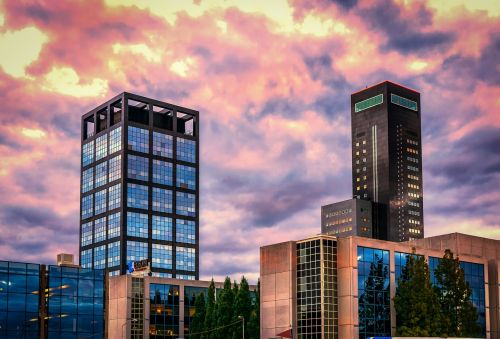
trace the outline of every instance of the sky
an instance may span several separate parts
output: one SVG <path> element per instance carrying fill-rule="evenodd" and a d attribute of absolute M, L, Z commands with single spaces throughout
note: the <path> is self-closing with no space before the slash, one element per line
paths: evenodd
<path fill-rule="evenodd" d="M 54 263 L 56 252 L 78 253 L 79 219 L 80 116 L 124 90 L 200 111 L 200 205 L 200 255 L 201 279 L 245 276 L 255 283 L 259 270 L 259 248 L 264 245 L 307 237 L 320 232 L 320 206 L 351 198 L 350 93 L 388 79 L 421 92 L 423 148 L 425 236 L 459 232 L 500 240 L 500 1 L 425 1 L 382 0 L 366 1 L 280 0 L 266 1 L 148 1 L 144 0 L 28 1 L 0 1 L 0 259 L 47 263 Z"/>

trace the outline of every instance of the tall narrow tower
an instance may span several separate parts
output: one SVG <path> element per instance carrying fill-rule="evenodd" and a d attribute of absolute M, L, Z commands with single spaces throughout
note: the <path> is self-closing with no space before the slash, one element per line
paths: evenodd
<path fill-rule="evenodd" d="M 375 238 L 393 241 L 405 241 L 424 237 L 422 182 L 421 112 L 420 94 L 413 90 L 387 81 L 351 94 L 353 196 L 373 201 L 373 234 Z"/>
<path fill-rule="evenodd" d="M 126 274 L 128 262 L 149 259 L 153 275 L 186 279 L 199 279 L 199 113 L 193 110 L 129 93 L 122 93 L 82 116 L 81 210 L 80 227 L 80 266 L 90 268 L 107 269 L 110 275 Z"/>

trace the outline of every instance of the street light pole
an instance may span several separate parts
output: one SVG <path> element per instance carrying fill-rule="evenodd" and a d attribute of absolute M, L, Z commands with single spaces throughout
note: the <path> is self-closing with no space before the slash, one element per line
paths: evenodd
<path fill-rule="evenodd" d="M 242 339 L 245 339 L 245 319 L 244 317 L 240 315 L 239 317 L 238 315 L 238 319 L 242 320 Z"/>

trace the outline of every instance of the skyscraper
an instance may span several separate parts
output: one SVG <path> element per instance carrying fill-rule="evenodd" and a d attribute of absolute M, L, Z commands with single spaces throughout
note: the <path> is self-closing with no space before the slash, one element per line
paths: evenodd
<path fill-rule="evenodd" d="M 153 275 L 186 279 L 199 279 L 199 113 L 193 110 L 129 93 L 122 93 L 82 116 L 81 210 L 80 227 L 80 264 L 86 268 L 107 269 L 110 275 L 126 274 L 128 262 L 149 259 Z"/>
<path fill-rule="evenodd" d="M 373 232 L 375 238 L 393 241 L 402 241 L 423 238 L 424 234 L 422 188 L 421 110 L 419 93 L 415 91 L 388 81 L 381 83 L 352 94 L 351 99 L 353 197 L 373 201 Z"/>

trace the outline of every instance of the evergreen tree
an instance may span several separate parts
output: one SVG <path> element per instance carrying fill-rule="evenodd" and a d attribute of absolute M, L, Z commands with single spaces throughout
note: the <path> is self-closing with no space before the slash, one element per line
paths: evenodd
<path fill-rule="evenodd" d="M 204 324 L 204 331 L 207 331 L 216 327 L 216 311 L 215 288 L 215 284 L 213 278 L 212 279 L 208 289 L 207 295 L 206 310 L 206 314 Z M 218 338 L 211 332 L 201 336 L 202 339 L 209 339 Z"/>
<path fill-rule="evenodd" d="M 225 326 L 231 324 L 233 317 L 233 309 L 234 297 L 230 278 L 226 276 L 223 289 L 220 293 L 217 299 L 216 304 L 217 305 L 216 310 L 217 327 Z M 217 330 L 217 338 L 225 339 L 231 337 L 232 331 L 232 327 L 225 327 Z"/>
<path fill-rule="evenodd" d="M 398 284 L 394 301 L 397 318 L 397 334 L 403 336 L 438 336 L 440 332 L 441 315 L 439 302 L 430 280 L 429 268 L 423 256 L 409 255 L 406 265 L 403 268 L 401 276 L 398 280 Z"/>
<path fill-rule="evenodd" d="M 248 327 L 252 310 L 252 301 L 250 292 L 248 282 L 243 275 L 240 282 L 239 288 L 233 289 L 237 292 L 235 296 L 233 315 L 233 322 L 237 322 L 239 320 L 239 316 L 243 316 L 245 323 L 245 338 L 248 338 L 249 333 L 248 331 Z M 233 327 L 233 338 L 236 339 L 242 338 L 242 326 L 237 325 Z M 238 286 L 235 284 L 236 288 Z"/>
<path fill-rule="evenodd" d="M 464 271 L 460 266 L 459 257 L 455 258 L 451 250 L 447 249 L 442 259 L 439 263 L 434 272 L 437 284 L 435 288 L 437 292 L 443 315 L 443 329 L 442 336 L 454 336 L 461 337 L 474 336 L 479 334 L 480 330 L 476 322 L 478 317 L 476 308 L 472 305 L 471 298 L 472 291 L 465 279 Z"/>
<path fill-rule="evenodd" d="M 189 329 L 189 333 L 199 333 L 205 330 L 206 306 L 205 297 L 204 293 L 199 293 L 195 299 L 195 314 L 190 324 Z M 200 339 L 202 335 L 198 335 L 189 335 L 189 338 L 196 339 Z"/>
<path fill-rule="evenodd" d="M 252 309 L 249 322 L 247 328 L 248 326 L 248 330 L 249 338 L 252 339 L 259 339 L 260 337 L 260 278 L 257 283 L 257 289 L 253 292 L 255 292 L 255 302 Z"/>

